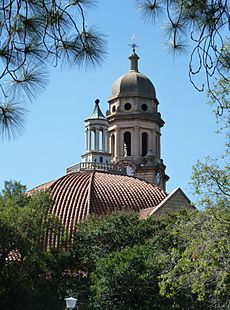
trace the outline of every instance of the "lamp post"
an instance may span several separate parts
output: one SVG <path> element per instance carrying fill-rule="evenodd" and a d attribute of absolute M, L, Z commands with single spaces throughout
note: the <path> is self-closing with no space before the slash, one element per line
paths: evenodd
<path fill-rule="evenodd" d="M 77 299 L 72 297 L 68 297 L 70 298 L 65 298 L 66 303 L 66 307 L 69 309 L 71 309 L 75 308 Z"/>

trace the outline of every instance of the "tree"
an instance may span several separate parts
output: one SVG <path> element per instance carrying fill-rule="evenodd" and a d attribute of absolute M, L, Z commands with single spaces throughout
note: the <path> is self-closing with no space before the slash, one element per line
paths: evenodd
<path fill-rule="evenodd" d="M 47 232 L 50 230 L 55 234 L 60 230 L 61 226 L 59 222 L 50 212 L 52 201 L 48 192 L 43 192 L 37 193 L 31 196 L 26 195 L 24 186 L 17 182 L 6 182 L 5 188 L 0 196 L 0 299 L 1 309 L 29 309 L 33 310 L 48 309 L 63 309 L 63 300 L 66 295 L 66 289 L 69 287 L 66 285 L 67 277 L 64 272 L 66 268 L 65 263 L 66 259 L 66 255 L 62 248 L 58 249 L 47 248 L 46 239 Z"/>
<path fill-rule="evenodd" d="M 72 287 L 75 292 L 78 292 L 79 308 L 88 309 L 92 309 L 90 304 L 91 296 L 91 275 L 95 270 L 98 260 L 107 256 L 113 251 L 119 250 L 127 245 L 135 244 L 146 236 L 147 230 L 145 232 L 139 229 L 139 222 L 137 214 L 116 213 L 102 218 L 97 218 L 93 217 L 78 225 L 76 235 L 75 235 L 71 252 L 72 260 L 75 264 L 76 272 L 74 273 L 78 275 L 72 282 Z"/>
<path fill-rule="evenodd" d="M 230 83 L 222 78 L 217 81 L 213 90 L 216 96 L 214 97 L 212 93 L 209 94 L 210 102 L 211 107 L 215 106 L 215 99 L 218 98 L 223 108 L 221 118 L 214 108 L 218 128 L 217 134 L 225 135 L 226 140 L 224 153 L 218 158 L 214 158 L 207 157 L 203 162 L 199 160 L 193 168 L 192 183 L 195 194 L 199 195 L 200 200 L 199 203 L 203 208 L 210 207 L 218 207 L 222 206 L 224 208 L 229 205 L 230 189 L 230 175 L 229 154 L 230 138 L 229 134 L 230 116 L 229 114 L 230 110 L 230 102 L 229 98 L 230 88 Z"/>
<path fill-rule="evenodd" d="M 90 219 L 79 225 L 72 251 L 72 258 L 78 271 L 77 277 L 73 278 L 71 287 L 77 290 L 79 301 L 79 309 L 132 309 L 229 309 L 229 289 L 230 281 L 229 266 L 230 262 L 229 255 L 229 235 L 230 213 L 227 207 L 215 207 L 215 216 L 210 208 L 202 212 L 176 213 L 158 217 L 151 217 L 145 220 L 138 220 L 135 214 L 116 214 L 100 219 Z"/>
<path fill-rule="evenodd" d="M 182 212 L 150 217 L 141 221 L 136 213 L 114 213 L 102 218 L 93 217 L 77 225 L 76 233 L 73 238 L 71 247 L 66 248 L 65 238 L 56 248 L 47 247 L 47 232 L 58 233 L 63 227 L 50 211 L 52 200 L 48 192 L 39 192 L 30 196 L 25 193 L 25 187 L 17 182 L 7 182 L 5 188 L 0 196 L 0 301 L 2 309 L 27 309 L 32 310 L 51 309 L 63 309 L 64 305 L 63 300 L 70 294 L 78 298 L 79 309 L 92 310 L 102 309 L 127 310 L 144 309 L 229 309 L 230 261 L 230 245 L 229 241 L 230 221 L 230 211 L 227 205 L 208 208 L 203 212 Z"/>
<path fill-rule="evenodd" d="M 61 62 L 72 68 L 76 65 L 84 66 L 100 63 L 105 57 L 105 39 L 93 27 L 86 27 L 85 11 L 96 2 L 92 0 L 56 0 L 52 1 L 46 0 L 13 0 L 9 1 L 3 0 L 0 5 L 0 25 L 1 33 L 0 56 L 2 63 L 2 69 L 0 73 L 0 138 L 12 138 L 23 132 L 26 113 L 25 102 L 34 99 L 44 88 L 47 83 L 47 65 L 51 63 L 55 66 Z M 210 0 L 211 1 L 197 0 L 188 1 L 182 0 L 136 0 L 138 6 L 145 21 L 151 21 L 155 22 L 158 16 L 165 12 L 168 22 L 163 22 L 167 38 L 167 44 L 172 54 L 184 52 L 188 48 L 186 40 L 190 40 L 192 45 L 190 54 L 189 69 L 189 76 L 192 83 L 199 91 L 203 91 L 205 83 L 219 105 L 218 113 L 223 113 L 221 103 L 213 90 L 212 79 L 220 75 L 224 80 L 228 79 L 230 64 L 230 58 L 229 45 L 225 45 L 224 38 L 228 33 L 229 19 L 229 8 L 228 1 Z M 199 85 L 194 78 L 200 73 L 205 73 L 205 82 Z"/>
<path fill-rule="evenodd" d="M 230 262 L 229 252 L 230 248 L 229 238 L 230 218 L 229 199 L 230 195 L 229 141 L 229 126 L 230 122 L 229 113 L 229 93 L 230 87 L 229 80 L 221 78 L 215 82 L 213 92 L 209 92 L 210 104 L 214 108 L 213 112 L 215 113 L 218 127 L 218 134 L 225 135 L 226 139 L 225 151 L 220 157 L 212 159 L 208 157 L 203 161 L 198 161 L 193 168 L 192 184 L 195 192 L 199 197 L 197 204 L 203 211 L 192 215 L 190 219 L 185 223 L 181 222 L 179 225 L 174 227 L 174 234 L 180 236 L 181 241 L 185 246 L 181 249 L 177 247 L 171 249 L 170 257 L 173 263 L 167 271 L 162 273 L 160 282 L 161 294 L 174 299 L 175 303 L 180 306 L 183 299 L 193 297 L 192 303 L 196 300 L 203 304 L 203 308 L 216 309 L 228 309 L 230 306 L 229 300 L 230 272 L 229 274 Z M 216 97 L 220 103 L 221 113 L 218 113 L 215 107 Z"/>
<path fill-rule="evenodd" d="M 212 209 L 208 209 L 204 212 L 198 212 L 193 214 L 187 222 L 182 221 L 173 227 L 172 233 L 178 236 L 183 247 L 174 246 L 169 250 L 170 259 L 167 266 L 160 276 L 160 293 L 163 295 L 173 299 L 175 303 L 181 310 L 185 300 L 191 301 L 188 305 L 187 309 L 191 309 L 191 305 L 198 303 L 201 305 L 201 309 L 229 309 L 230 305 L 230 296 L 229 292 L 230 280 L 230 258 L 229 254 L 230 246 L 229 238 L 230 218 L 230 209 L 221 207 L 222 208 L 215 207 L 215 217 Z M 221 222 L 219 218 L 223 219 Z"/>
<path fill-rule="evenodd" d="M 110 309 L 114 310 L 123 309 L 131 310 L 140 309 L 170 309 L 172 306 L 172 300 L 159 296 L 158 277 L 161 273 L 165 265 L 165 261 L 164 259 L 165 251 L 155 239 L 154 242 L 147 242 L 140 245 L 126 246 L 118 251 L 114 251 L 102 259 L 98 261 L 95 271 L 92 275 L 92 289 L 95 295 L 92 302 L 93 306 L 93 309 Z"/>
<path fill-rule="evenodd" d="M 208 89 L 219 105 L 218 113 L 221 115 L 223 106 L 221 101 L 213 90 L 212 82 L 216 78 L 229 81 L 230 57 L 229 45 L 224 41 L 224 37 L 228 35 L 229 31 L 229 4 L 227 0 L 220 1 L 218 0 L 193 0 L 189 1 L 181 0 L 137 0 L 138 6 L 145 21 L 155 22 L 159 16 L 162 22 L 162 15 L 166 16 L 167 22 L 163 20 L 163 24 L 166 36 L 166 43 L 170 52 L 179 54 L 189 49 L 187 42 L 190 41 L 191 45 L 189 65 L 189 77 L 191 82 L 198 91 L 203 91 L 206 83 Z M 200 73 L 204 73 L 204 77 L 205 81 L 202 85 L 198 85 L 198 83 L 195 79 Z"/>
<path fill-rule="evenodd" d="M 34 99 L 44 88 L 47 83 L 47 65 L 51 63 L 56 66 L 61 62 L 69 67 L 93 65 L 99 63 L 103 60 L 105 53 L 105 42 L 103 38 L 96 30 L 91 27 L 86 27 L 85 12 L 94 2 L 93 0 L 57 0 L 53 1 L 45 0 L 13 0 L 9 1 L 3 0 L 0 5 L 0 32 L 1 36 L 0 51 L 0 59 L 2 63 L 0 75 L 0 136 L 10 138 L 14 137 L 22 132 L 25 119 L 26 108 L 24 107 L 25 101 Z"/>
<path fill-rule="evenodd" d="M 72 259 L 75 263 L 76 271 L 79 267 L 77 275 L 73 281 L 71 286 L 78 292 L 79 305 L 79 309 L 149 309 L 151 304 L 158 304 L 158 309 L 170 309 L 170 303 L 172 306 L 172 300 L 159 295 L 158 278 L 167 261 L 165 258 L 168 250 L 174 242 L 175 236 L 170 234 L 170 226 L 173 225 L 177 217 L 176 214 L 159 218 L 155 217 L 148 218 L 147 220 L 139 220 L 138 215 L 133 213 L 115 213 L 111 215 L 103 218 L 92 218 L 87 220 L 83 223 L 78 225 L 72 249 Z"/>

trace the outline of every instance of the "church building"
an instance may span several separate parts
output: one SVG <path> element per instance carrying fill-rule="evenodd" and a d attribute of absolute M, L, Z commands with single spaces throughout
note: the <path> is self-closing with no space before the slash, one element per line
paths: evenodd
<path fill-rule="evenodd" d="M 82 162 L 81 167 L 85 167 L 91 163 L 95 163 L 95 167 L 99 167 L 98 163 L 103 164 L 101 167 L 106 167 L 106 163 L 115 165 L 116 169 L 125 169 L 127 175 L 133 176 L 159 186 L 165 190 L 166 188 L 166 183 L 169 178 L 165 173 L 165 166 L 161 158 L 160 131 L 164 124 L 164 122 L 158 110 L 159 103 L 156 97 L 156 92 L 151 80 L 138 71 L 138 62 L 139 58 L 136 53 L 134 46 L 132 55 L 129 57 L 130 63 L 130 68 L 128 72 L 120 77 L 113 83 L 111 95 L 108 101 L 109 105 L 105 118 L 99 106 L 99 100 L 95 100 L 95 106 L 93 112 L 85 121 L 85 134 L 86 148 L 82 158 Z M 77 165 L 67 169 L 67 173 L 79 171 L 79 166 Z"/>
<path fill-rule="evenodd" d="M 131 56 L 129 58 L 130 66 L 128 72 L 116 79 L 112 86 L 111 94 L 108 100 L 108 109 L 105 114 L 101 111 L 98 98 L 95 102 L 92 114 L 85 120 L 85 148 L 81 162 L 67 168 L 66 175 L 58 179 L 39 186 L 31 191 L 50 188 L 54 202 L 52 212 L 58 216 L 68 231 L 73 232 L 77 223 L 81 222 L 90 215 L 97 215 L 102 216 L 115 211 L 137 211 L 142 219 L 152 215 L 184 209 L 193 209 L 188 198 L 181 189 L 177 188 L 169 194 L 166 191 L 166 182 L 170 179 L 166 172 L 166 167 L 161 158 L 161 128 L 165 125 L 158 110 L 159 104 L 154 86 L 148 77 L 139 72 L 138 65 L 139 58 L 136 53 L 134 44 Z"/>

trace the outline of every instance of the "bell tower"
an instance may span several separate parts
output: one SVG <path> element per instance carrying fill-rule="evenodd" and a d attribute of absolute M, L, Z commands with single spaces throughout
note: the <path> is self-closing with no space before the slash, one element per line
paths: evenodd
<path fill-rule="evenodd" d="M 161 135 L 160 131 L 164 124 L 164 122 L 158 110 L 159 103 L 156 97 L 156 91 L 150 79 L 143 74 L 139 72 L 138 67 L 139 58 L 135 50 L 136 44 L 131 45 L 133 49 L 129 59 L 130 63 L 130 67 L 128 72 L 117 79 L 112 86 L 112 93 L 109 99 L 109 109 L 106 114 L 108 122 L 109 144 L 109 151 L 111 154 L 112 163 L 126 165 L 127 174 L 140 178 L 151 183 L 156 184 L 165 189 L 166 182 L 169 178 L 165 173 L 165 166 L 161 157 L 161 152 L 160 139 Z"/>
<path fill-rule="evenodd" d="M 85 121 L 85 151 L 82 157 L 82 162 L 101 163 L 110 163 L 111 159 L 110 155 L 108 151 L 108 122 L 101 110 L 99 106 L 99 99 L 95 100 L 95 105 L 94 109 L 92 113 Z"/>

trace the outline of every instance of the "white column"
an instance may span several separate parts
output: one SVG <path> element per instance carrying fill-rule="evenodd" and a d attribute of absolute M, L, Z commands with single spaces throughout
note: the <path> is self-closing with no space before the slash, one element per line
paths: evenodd
<path fill-rule="evenodd" d="M 91 128 L 89 128 L 88 131 L 88 151 L 91 151 Z"/>
<path fill-rule="evenodd" d="M 95 150 L 98 151 L 99 151 L 99 129 L 97 128 L 95 128 Z"/>
<path fill-rule="evenodd" d="M 85 129 L 85 151 L 88 151 L 88 129 Z"/>
<path fill-rule="evenodd" d="M 103 143 L 104 151 L 107 152 L 108 152 L 108 132 L 106 128 L 104 131 L 103 129 Z"/>
<path fill-rule="evenodd" d="M 102 150 L 104 153 L 105 149 L 105 132 L 104 127 L 101 131 L 102 146 Z"/>

